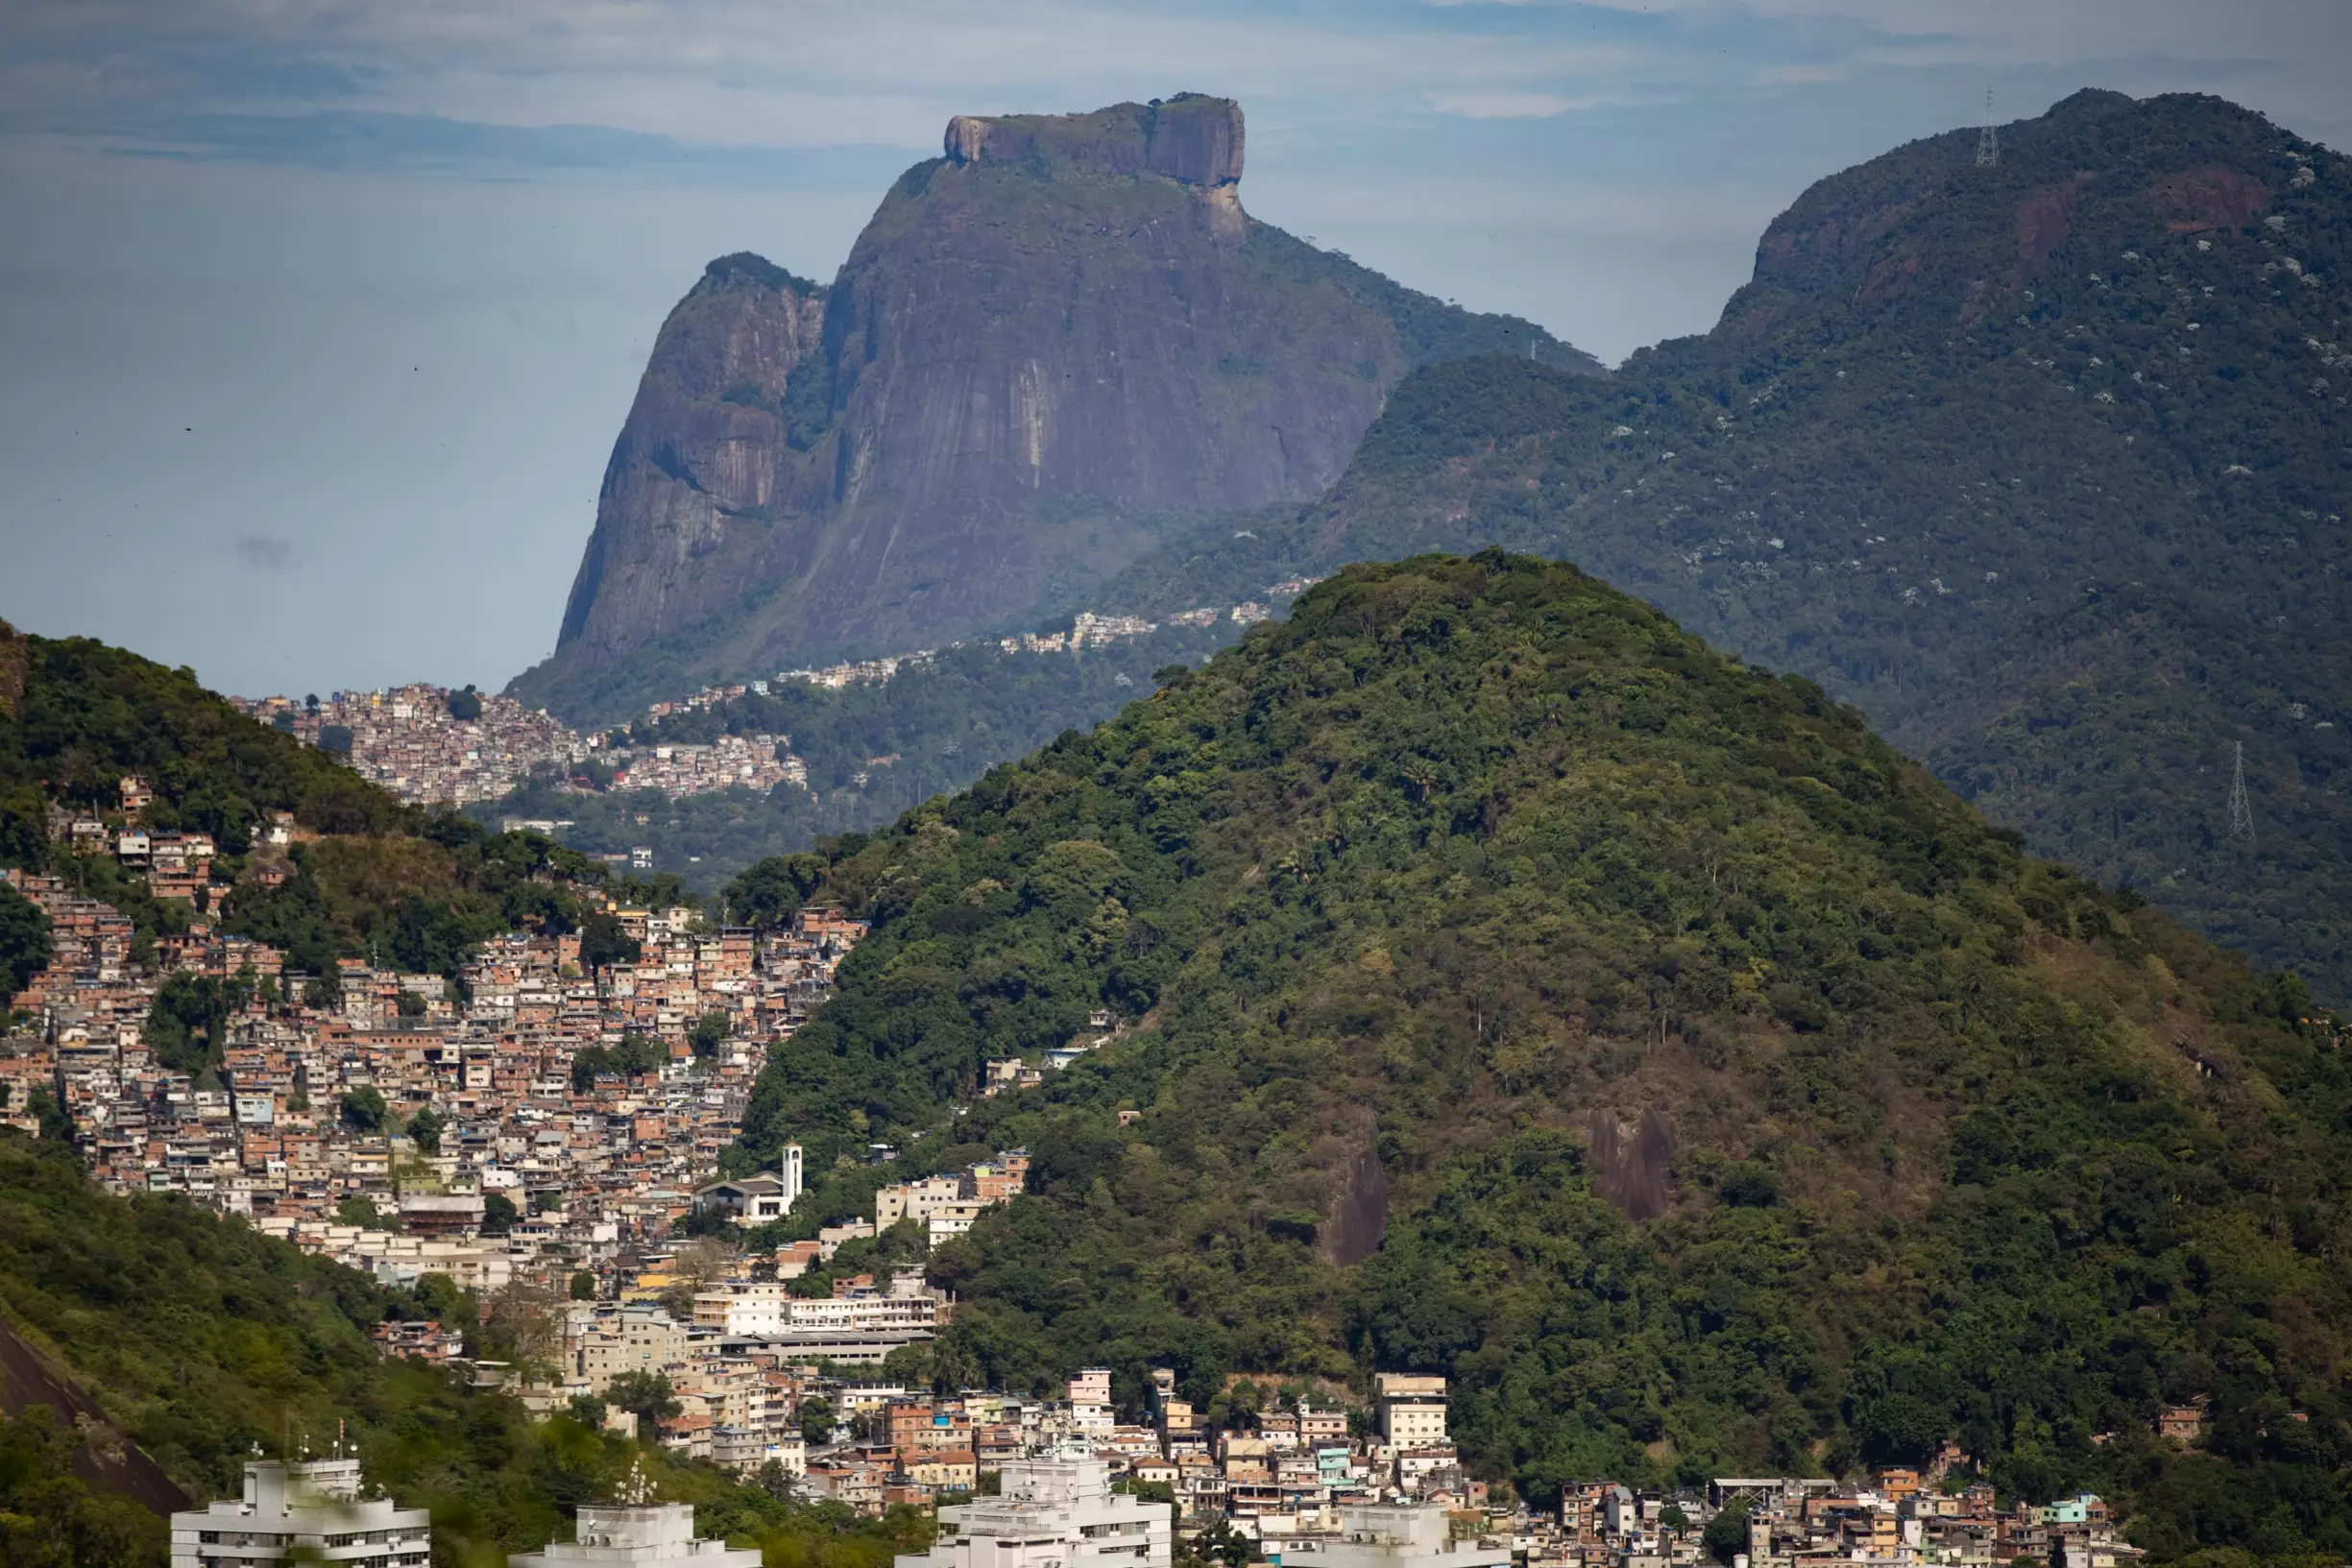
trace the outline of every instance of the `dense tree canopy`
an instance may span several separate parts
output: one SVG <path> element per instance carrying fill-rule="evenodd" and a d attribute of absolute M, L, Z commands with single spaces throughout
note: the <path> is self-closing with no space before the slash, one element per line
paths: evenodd
<path fill-rule="evenodd" d="M 794 1138 L 825 1177 L 788 1227 L 858 1211 L 873 1176 L 830 1170 L 836 1150 L 933 1127 L 902 1170 L 1025 1145 L 1036 1197 L 993 1213 L 930 1265 L 963 1303 L 934 1353 L 934 1378 L 1040 1387 L 1099 1362 L 1131 1401 L 1155 1363 L 1206 1402 L 1234 1371 L 1355 1379 L 1375 1368 L 1444 1372 L 1467 1456 L 1542 1501 L 1578 1479 L 1669 1482 L 1919 1458 L 1952 1436 L 2019 1494 L 2091 1485 L 2135 1508 L 2146 1543 L 2171 1556 L 2212 1541 L 2281 1551 L 2352 1543 L 2336 1468 L 2351 1455 L 2335 1378 L 2352 1076 L 2296 984 L 2257 976 L 2139 905 L 2032 859 L 1805 681 L 1747 670 L 1574 569 L 1491 555 L 1348 569 L 1200 671 L 837 857 L 825 890 L 876 919 L 825 1010 L 769 1056 L 745 1128 L 746 1164 Z M 1036 1096 L 978 1099 L 985 1061 L 1082 1036 L 1099 1008 L 1128 1027 Z M 2218 1435 L 2202 1455 L 2168 1453 L 2150 1430 L 2160 1401 L 2212 1395 Z M 1653 1118 L 1671 1141 L 1662 1171 L 1630 1166 Z"/>
<path fill-rule="evenodd" d="M 1973 132 L 1928 137 L 1816 183 L 1762 236 L 1756 274 L 1709 334 L 1644 350 L 1606 380 L 1497 357 L 1433 366 L 1400 384 L 1339 486 L 1291 519 L 1175 538 L 1101 596 L 1151 614 L 1344 562 L 1497 544 L 1568 560 L 1655 603 L 1721 647 L 1812 678 L 2042 852 L 2143 894 L 2227 945 L 2303 975 L 2331 1001 L 2352 997 L 2352 642 L 2340 631 L 2352 614 L 2352 419 L 2338 279 L 2352 277 L 2352 181 L 2338 155 L 2218 98 L 2084 92 L 2004 133 L 1999 167 L 1976 166 Z M 2227 800 L 2242 743 L 2255 832 L 2232 837 Z"/>

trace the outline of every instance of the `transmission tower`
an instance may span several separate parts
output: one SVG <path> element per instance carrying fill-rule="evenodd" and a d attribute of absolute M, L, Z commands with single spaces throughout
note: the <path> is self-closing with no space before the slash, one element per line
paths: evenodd
<path fill-rule="evenodd" d="M 1985 106 L 1976 158 L 1978 167 L 1991 167 L 1998 165 L 2000 154 L 1998 137 L 1993 116 L 1993 89 L 1988 86 L 1985 96 Z"/>
<path fill-rule="evenodd" d="M 2234 840 L 2243 836 L 2250 845 L 2254 840 L 2254 831 L 2244 778 L 2243 745 L 2242 741 L 2235 746 L 2233 781 L 2228 800 L 2229 823 L 2227 837 Z"/>

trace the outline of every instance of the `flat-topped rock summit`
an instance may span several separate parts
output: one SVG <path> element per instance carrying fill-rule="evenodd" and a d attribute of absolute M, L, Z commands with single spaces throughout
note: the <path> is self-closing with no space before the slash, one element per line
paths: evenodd
<path fill-rule="evenodd" d="M 1147 104 L 1125 103 L 1088 113 L 1069 115 L 958 116 L 950 120 L 944 138 L 944 155 L 952 163 L 1032 164 L 1111 176 L 1133 176 L 1148 172 L 1203 187 L 1234 184 L 1242 178 L 1246 124 L 1241 106 L 1232 100 L 1184 93 L 1173 99 Z"/>

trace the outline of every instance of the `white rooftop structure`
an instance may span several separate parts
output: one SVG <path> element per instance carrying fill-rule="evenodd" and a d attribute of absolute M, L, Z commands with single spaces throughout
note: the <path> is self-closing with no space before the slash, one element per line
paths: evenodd
<path fill-rule="evenodd" d="M 1433 1505 L 1371 1504 L 1341 1506 L 1339 1536 L 1290 1542 L 1269 1552 L 1269 1560 L 1279 1568 L 1509 1568 L 1514 1558 L 1508 1536 L 1492 1547 L 1480 1547 L 1474 1539 L 1453 1539 L 1449 1515 L 1444 1508 Z"/>
<path fill-rule="evenodd" d="M 300 1548 L 309 1560 L 384 1568 L 427 1568 L 431 1557 L 429 1513 L 424 1508 L 400 1508 L 394 1501 L 362 1499 L 359 1460 L 340 1458 L 306 1462 L 251 1461 L 246 1465 L 242 1498 L 213 1502 L 203 1509 L 171 1515 L 171 1568 L 241 1568 L 245 1564 L 283 1563 Z"/>
<path fill-rule="evenodd" d="M 896 1568 L 1169 1568 L 1172 1555 L 1172 1510 L 1169 1506 L 1111 1492 L 1108 1463 L 1093 1457 L 1045 1457 L 1005 1462 L 1001 1472 L 1001 1496 L 938 1508 L 938 1538 L 931 1553 L 898 1556 Z"/>
<path fill-rule="evenodd" d="M 597 1564 L 624 1568 L 759 1568 L 763 1556 L 758 1550 L 730 1548 L 720 1541 L 695 1538 L 691 1504 L 625 1504 L 604 1506 L 585 1505 L 578 1508 L 574 1543 L 552 1543 L 538 1552 L 511 1555 L 509 1568 L 597 1568 Z"/>

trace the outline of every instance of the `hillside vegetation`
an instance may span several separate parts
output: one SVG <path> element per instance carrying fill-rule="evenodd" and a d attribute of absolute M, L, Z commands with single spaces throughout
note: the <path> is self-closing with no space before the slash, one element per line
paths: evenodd
<path fill-rule="evenodd" d="M 36 1395 L 24 1360 L 0 1356 L 0 1545 L 12 1567 L 133 1568 L 166 1558 L 161 1518 L 68 1474 L 77 1453 L 122 1469 L 122 1455 L 140 1452 L 195 1497 L 235 1494 L 244 1459 L 256 1449 L 282 1455 L 290 1442 L 320 1453 L 347 1431 L 371 1484 L 433 1513 L 436 1564 L 494 1563 L 566 1532 L 570 1507 L 611 1498 L 641 1449 L 564 1414 L 536 1422 L 513 1397 L 466 1387 L 456 1372 L 379 1357 L 365 1331 L 386 1317 L 434 1316 L 465 1326 L 474 1354 L 525 1361 L 545 1339 L 544 1306 L 509 1296 L 482 1316 L 444 1279 L 429 1276 L 420 1292 L 397 1291 L 173 1197 L 110 1198 L 91 1190 L 70 1154 L 0 1131 L 0 1335 L 27 1347 L 46 1378 L 62 1378 L 95 1403 L 89 1420 L 61 1422 Z M 808 1568 L 882 1568 L 919 1533 L 912 1521 L 861 1522 L 837 1508 L 802 1508 L 649 1445 L 641 1452 L 663 1498 L 696 1502 L 703 1532 L 768 1542 Z"/>
<path fill-rule="evenodd" d="M 1819 182 L 1765 231 L 1755 271 L 1709 335 L 1645 350 L 1606 380 L 1492 357 L 1426 368 L 1400 385 L 1341 484 L 1321 502 L 1241 540 L 1198 530 L 1136 564 L 1103 598 L 1112 608 L 1158 611 L 1333 563 L 1497 543 L 1570 560 L 1661 607 L 1722 647 L 1816 680 L 2033 846 L 2103 883 L 2130 885 L 2188 923 L 2342 1000 L 2352 996 L 2352 710 L 2345 709 L 2352 421 L 2341 325 L 2352 264 L 2352 162 L 2219 99 L 2083 93 L 2002 133 L 1999 166 L 1977 168 L 1973 132 L 1931 137 Z M 2227 798 L 2242 743 L 2254 832 L 2232 836 Z"/>
<path fill-rule="evenodd" d="M 559 881 L 602 876 L 603 867 L 539 837 L 493 834 L 453 813 L 408 808 L 322 752 L 252 719 L 200 685 L 190 669 L 174 670 L 93 639 L 23 637 L 0 622 L 0 864 L 57 873 L 125 911 L 148 936 L 182 929 L 196 917 L 284 948 L 297 968 L 332 983 L 336 956 L 375 953 L 407 971 L 454 975 L 468 946 L 530 919 L 569 921 L 574 909 Z M 157 901 L 109 855 L 71 856 L 50 836 L 52 808 L 121 820 L 123 779 L 143 778 L 156 796 L 137 815 L 143 827 L 210 834 L 219 851 L 206 908 Z M 261 841 L 276 813 L 289 814 L 297 838 L 284 853 L 288 878 L 273 889 L 250 875 L 269 854 Z M 13 973 L 16 920 L 0 905 L 0 973 Z"/>
<path fill-rule="evenodd" d="M 2169 1556 L 2219 1543 L 2272 1554 L 2352 1546 L 2340 1469 L 2352 1452 L 2340 1379 L 2351 1071 L 2295 981 L 2260 977 L 2143 905 L 2031 857 L 1805 680 L 1748 669 L 1573 567 L 1494 553 L 1347 568 L 1273 624 L 1120 714 L 836 855 L 824 891 L 875 919 L 826 1009 L 774 1053 L 755 1094 L 742 1159 L 800 1140 L 815 1171 L 871 1138 L 1031 1148 L 1034 1193 L 933 1254 L 932 1276 L 962 1300 L 933 1376 L 1031 1387 L 1100 1362 L 1130 1401 L 1158 1363 L 1206 1405 L 1235 1373 L 1357 1381 L 1375 1368 L 1443 1372 L 1467 1459 L 1546 1503 L 1569 1481 L 1675 1482 L 1919 1459 L 1954 1437 L 2010 1492 L 2045 1497 L 2088 1484 L 2131 1509 L 2140 1540 Z M 1112 1042 L 1029 1096 L 978 1099 L 982 1062 L 1079 1035 L 1098 1007 L 1125 1021 Z M 2207 1448 L 2168 1451 L 2150 1434 L 2161 1402 L 2212 1397 Z M 793 1224 L 850 1211 L 868 1179 L 841 1174 Z"/>

